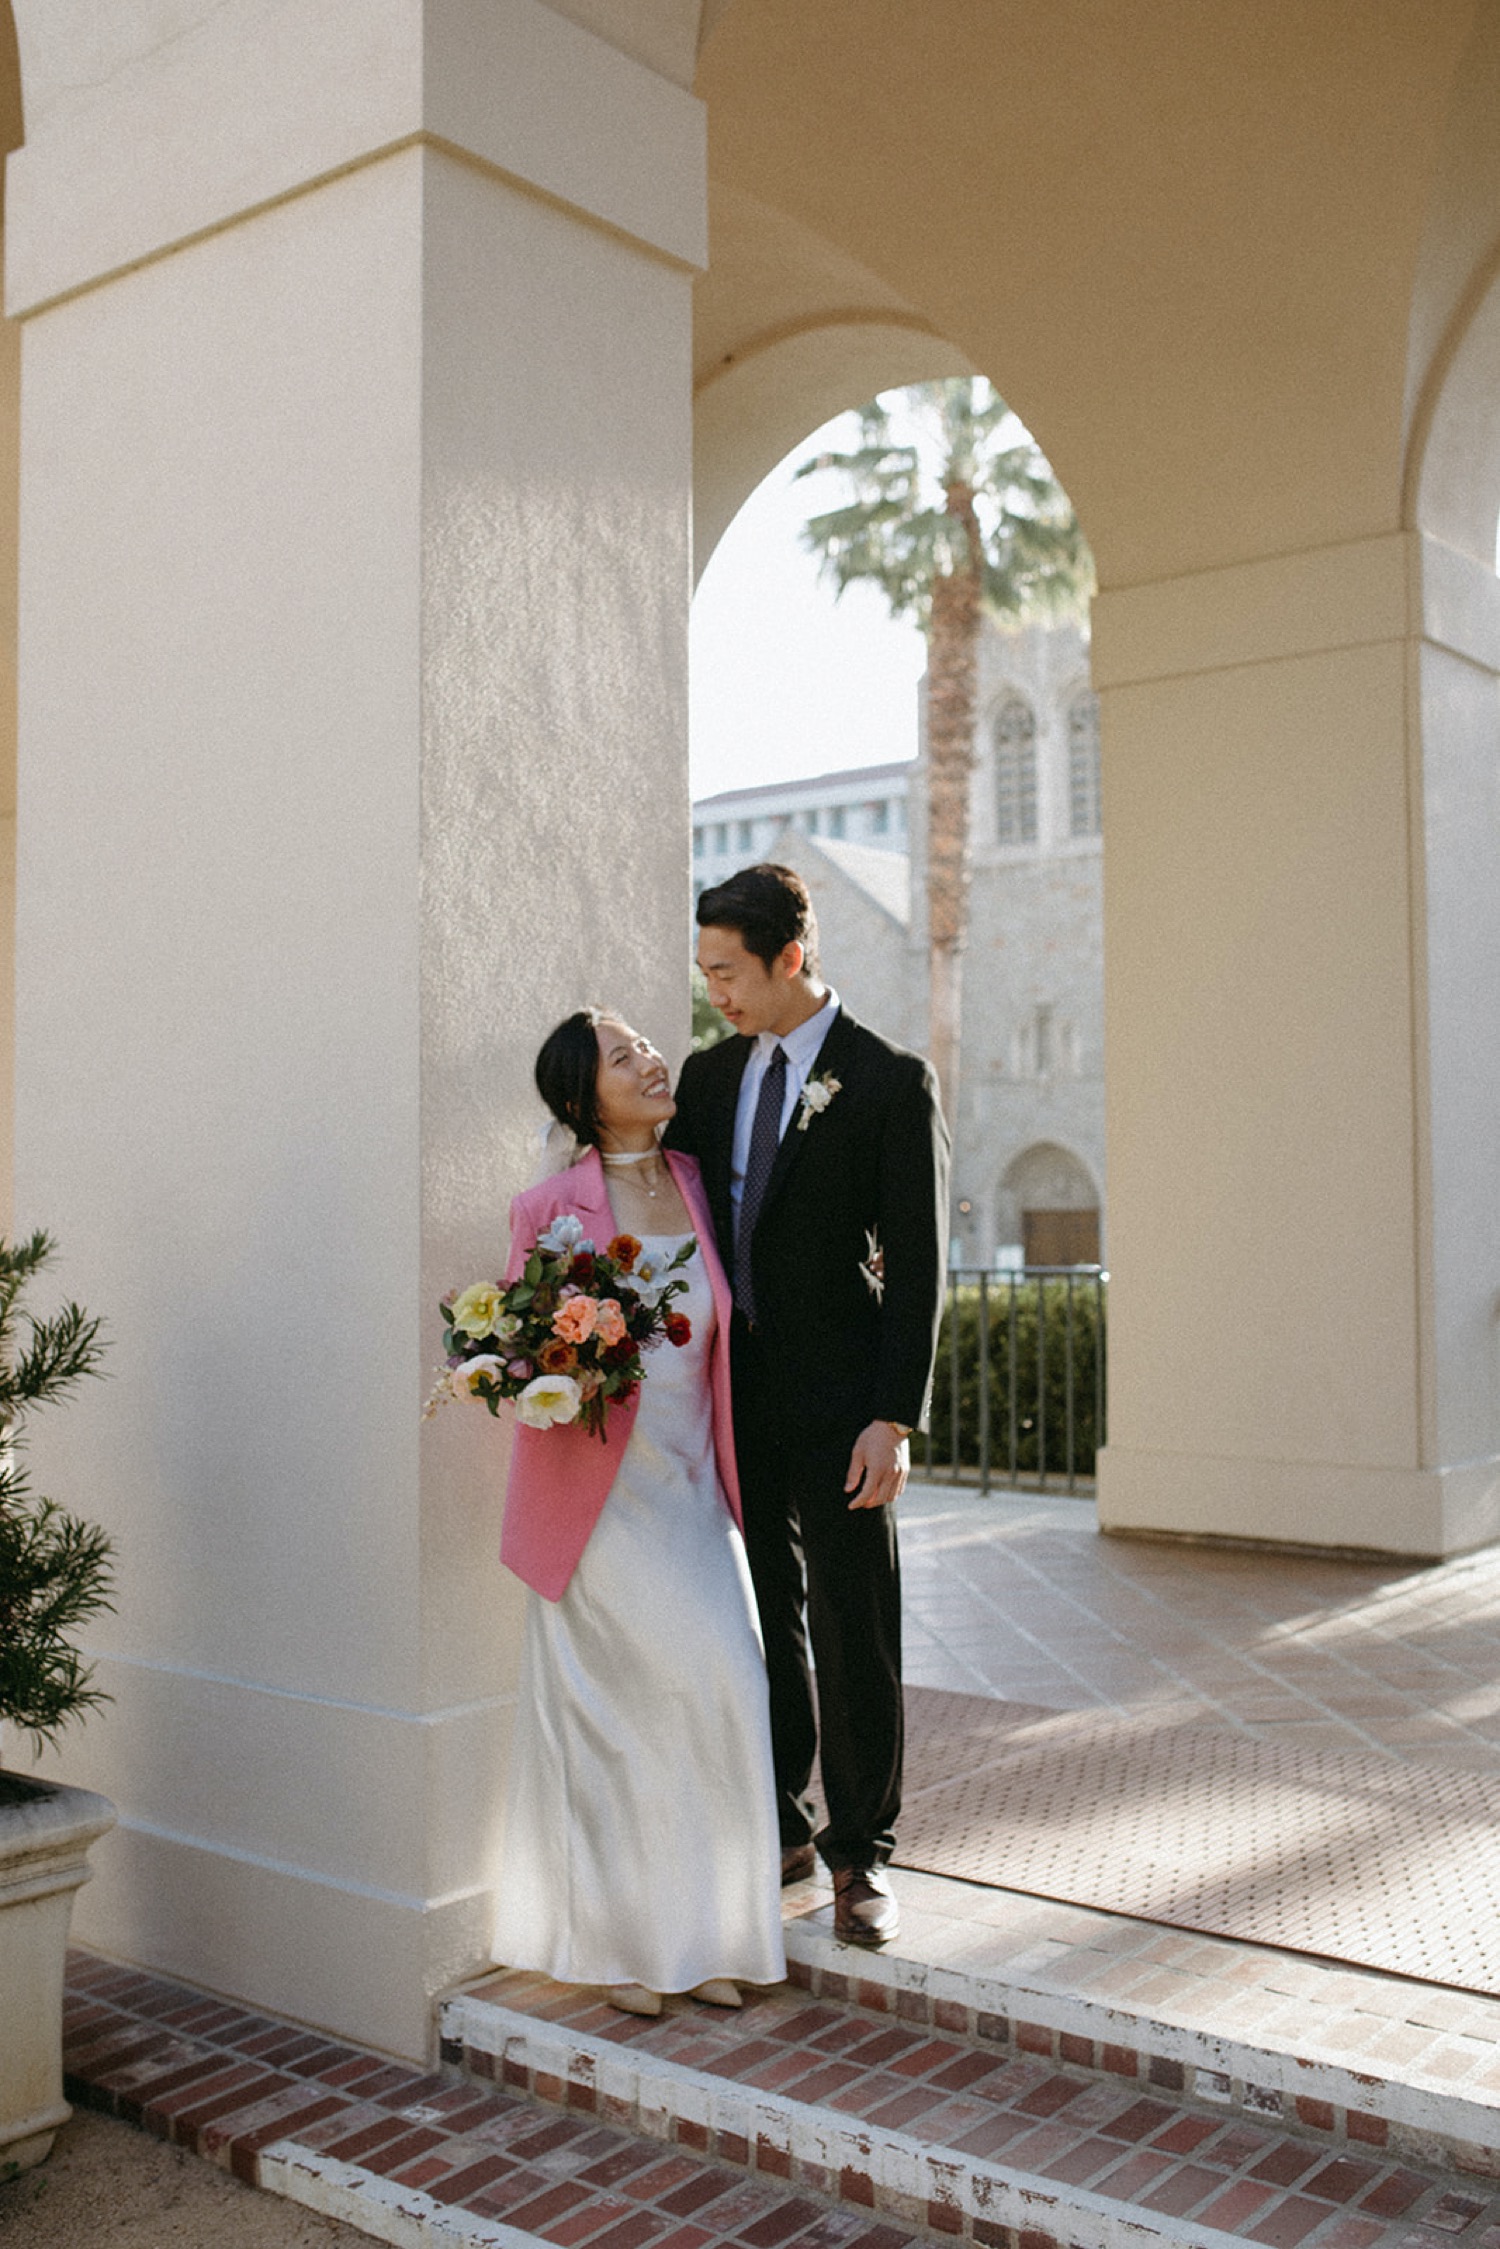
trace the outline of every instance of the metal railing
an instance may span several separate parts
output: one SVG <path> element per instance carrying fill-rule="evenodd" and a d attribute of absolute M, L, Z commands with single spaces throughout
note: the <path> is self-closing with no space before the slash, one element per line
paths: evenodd
<path fill-rule="evenodd" d="M 928 1432 L 919 1443 L 926 1478 L 973 1483 L 987 1493 L 997 1481 L 1030 1489 L 1092 1489 L 1096 1456 L 1106 1437 L 1107 1271 L 1097 1266 L 949 1270 Z"/>

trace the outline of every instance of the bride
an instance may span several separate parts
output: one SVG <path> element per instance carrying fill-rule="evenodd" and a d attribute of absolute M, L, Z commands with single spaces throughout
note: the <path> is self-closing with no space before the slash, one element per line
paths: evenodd
<path fill-rule="evenodd" d="M 691 1287 L 673 1306 L 692 1321 L 687 1345 L 652 1349 L 636 1399 L 610 1407 L 604 1443 L 578 1425 L 517 1429 L 500 1551 L 530 1589 L 494 1943 L 497 1960 L 572 1982 L 604 1984 L 612 2003 L 632 2013 L 658 2014 L 665 1991 L 738 2007 L 737 1982 L 772 1983 L 785 1975 L 779 1903 L 779 1850 L 763 1656 L 740 1530 L 727 1363 L 730 1298 L 694 1160 L 660 1150 L 657 1133 L 676 1108 L 661 1055 L 615 1014 L 588 1008 L 567 1018 L 544 1041 L 535 1068 L 542 1099 L 585 1150 L 577 1162 L 514 1200 L 508 1283 L 554 1218 L 575 1214 L 598 1248 L 623 1231 L 639 1239 L 641 1274 L 661 1270 L 690 1235 L 698 1248 L 681 1272 Z"/>

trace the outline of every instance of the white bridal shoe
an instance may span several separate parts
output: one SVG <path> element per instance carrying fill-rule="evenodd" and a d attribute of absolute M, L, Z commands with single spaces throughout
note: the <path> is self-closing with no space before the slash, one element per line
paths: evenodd
<path fill-rule="evenodd" d="M 606 1995 L 609 2004 L 617 2009 L 640 2017 L 653 2018 L 661 2014 L 663 2005 L 662 1994 L 638 1983 L 627 1983 L 608 1987 Z M 738 2004 L 738 1994 L 734 2004 Z"/>
<path fill-rule="evenodd" d="M 725 2009 L 739 2009 L 742 2005 L 742 1997 L 735 1983 L 728 1977 L 709 1978 L 690 1990 L 689 1997 Z"/>

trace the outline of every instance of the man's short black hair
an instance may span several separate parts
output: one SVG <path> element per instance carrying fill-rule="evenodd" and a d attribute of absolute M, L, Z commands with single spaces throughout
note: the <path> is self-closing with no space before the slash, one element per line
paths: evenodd
<path fill-rule="evenodd" d="M 720 884 L 706 889 L 697 901 L 696 916 L 699 927 L 725 927 L 738 931 L 747 950 L 770 967 L 790 942 L 800 942 L 805 953 L 801 973 L 811 979 L 819 973 L 817 921 L 807 887 L 793 869 L 777 863 L 759 863 L 740 870 Z"/>

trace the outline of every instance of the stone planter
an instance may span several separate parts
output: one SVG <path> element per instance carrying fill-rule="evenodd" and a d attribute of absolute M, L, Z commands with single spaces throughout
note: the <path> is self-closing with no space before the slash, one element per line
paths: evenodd
<path fill-rule="evenodd" d="M 64 1964 L 73 1895 L 88 1877 L 87 1848 L 115 1823 L 115 1811 L 106 1799 L 91 1792 L 0 1772 L 0 2047 L 0 2181 L 44 2159 L 70 2110 L 63 2097 L 61 2032 Z"/>

